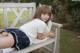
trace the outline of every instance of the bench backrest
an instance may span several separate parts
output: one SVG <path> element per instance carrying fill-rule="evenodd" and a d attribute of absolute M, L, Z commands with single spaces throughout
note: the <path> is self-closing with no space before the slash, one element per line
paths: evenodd
<path fill-rule="evenodd" d="M 29 13 L 27 14 L 29 14 L 28 19 L 31 19 L 33 16 L 35 12 L 36 8 L 36 4 L 34 3 L 0 3 L 0 8 L 4 9 L 3 10 L 4 20 L 4 27 L 6 28 L 11 27 L 15 27 L 15 26 L 20 19 L 24 11 L 24 8 L 28 9 Z M 12 10 L 16 17 L 13 21 L 9 27 L 8 18 L 8 12 L 7 14 L 8 8 L 10 8 Z M 16 10 L 18 7 L 20 11 L 18 13 Z"/>

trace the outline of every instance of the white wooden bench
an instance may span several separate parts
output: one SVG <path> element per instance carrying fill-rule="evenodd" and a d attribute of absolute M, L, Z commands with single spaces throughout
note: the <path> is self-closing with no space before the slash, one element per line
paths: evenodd
<path fill-rule="evenodd" d="M 20 19 L 21 16 L 24 10 L 23 9 L 24 8 L 30 9 L 29 10 L 29 18 L 30 20 L 33 16 L 35 12 L 36 8 L 36 4 L 34 3 L 0 3 L 0 8 L 3 8 L 4 20 L 5 25 L 4 23 L 5 27 L 6 28 L 10 27 L 13 28 L 15 26 Z M 49 53 L 59 53 L 59 43 L 60 37 L 59 39 L 60 33 L 60 29 L 62 26 L 62 24 L 51 22 L 50 22 L 49 26 L 51 29 L 52 25 L 55 29 L 56 33 L 55 35 L 57 36 L 55 38 L 51 38 L 47 40 L 44 42 L 37 44 L 33 44 L 30 46 L 24 49 L 17 51 L 18 50 L 14 50 L 12 51 L 7 53 L 27 53 L 40 48 L 43 47 L 47 49 L 53 51 Z M 8 26 L 8 19 L 7 12 L 7 8 L 11 8 L 16 16 L 17 18 L 13 20 L 13 24 L 12 22 L 11 26 Z M 20 11 L 20 13 L 17 13 L 15 10 L 15 8 L 19 8 L 23 10 Z M 52 44 L 52 49 L 45 47 L 46 45 L 50 45 L 48 44 Z M 1 53 L 2 49 L 0 52 Z"/>

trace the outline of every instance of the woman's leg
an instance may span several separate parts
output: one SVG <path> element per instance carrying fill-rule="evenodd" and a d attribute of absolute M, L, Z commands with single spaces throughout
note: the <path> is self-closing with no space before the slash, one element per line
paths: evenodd
<path fill-rule="evenodd" d="M 13 34 L 8 33 L 8 35 L 3 37 L 0 37 L 0 48 L 8 48 L 13 46 L 14 44 L 14 39 L 12 35 Z"/>
<path fill-rule="evenodd" d="M 3 37 L 8 36 L 9 33 L 7 32 L 2 32 L 1 34 L 0 32 L 0 37 Z"/>

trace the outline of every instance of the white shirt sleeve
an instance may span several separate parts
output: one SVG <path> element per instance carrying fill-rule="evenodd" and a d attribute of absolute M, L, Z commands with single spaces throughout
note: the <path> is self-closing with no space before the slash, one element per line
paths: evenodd
<path fill-rule="evenodd" d="M 37 33 L 44 33 L 48 32 L 48 28 L 46 24 L 43 22 L 41 22 L 37 24 Z M 47 40 L 48 38 L 48 37 L 42 40 L 36 39 L 35 38 L 35 42 L 32 42 L 35 44 L 43 42 Z"/>
<path fill-rule="evenodd" d="M 50 32 L 52 27 L 52 22 L 51 19 L 48 23 L 48 26 Z"/>
<path fill-rule="evenodd" d="M 46 28 L 46 24 L 44 23 L 39 23 L 37 26 L 37 33 L 44 33 L 44 32 Z"/>
<path fill-rule="evenodd" d="M 37 29 L 38 31 L 38 33 L 49 32 L 51 31 L 52 23 L 51 19 L 48 23 L 49 24 L 47 24 L 43 22 L 38 23 Z"/>
<path fill-rule="evenodd" d="M 38 19 L 36 19 L 32 21 L 27 23 L 20 27 L 21 30 L 26 33 L 26 34 L 30 39 L 31 44 L 34 43 L 34 44 L 42 42 L 46 40 L 48 39 L 40 40 L 36 39 L 37 35 L 37 33 L 44 33 L 48 32 L 48 25 L 45 25 L 47 24 L 42 21 Z"/>

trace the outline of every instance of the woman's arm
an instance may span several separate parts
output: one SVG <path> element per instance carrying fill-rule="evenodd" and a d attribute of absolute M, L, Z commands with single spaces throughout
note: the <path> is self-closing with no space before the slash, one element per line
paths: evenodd
<path fill-rule="evenodd" d="M 55 32 L 49 32 L 45 35 L 47 35 L 47 37 L 54 38 L 55 36 Z"/>
<path fill-rule="evenodd" d="M 43 33 L 38 33 L 37 35 L 37 39 L 43 40 L 44 39 L 47 37 L 53 38 L 54 36 L 55 38 L 55 33 L 51 32 L 49 32 L 45 34 Z"/>
<path fill-rule="evenodd" d="M 42 40 L 46 38 L 47 36 L 44 35 L 44 33 L 37 33 L 37 39 L 38 39 Z"/>

